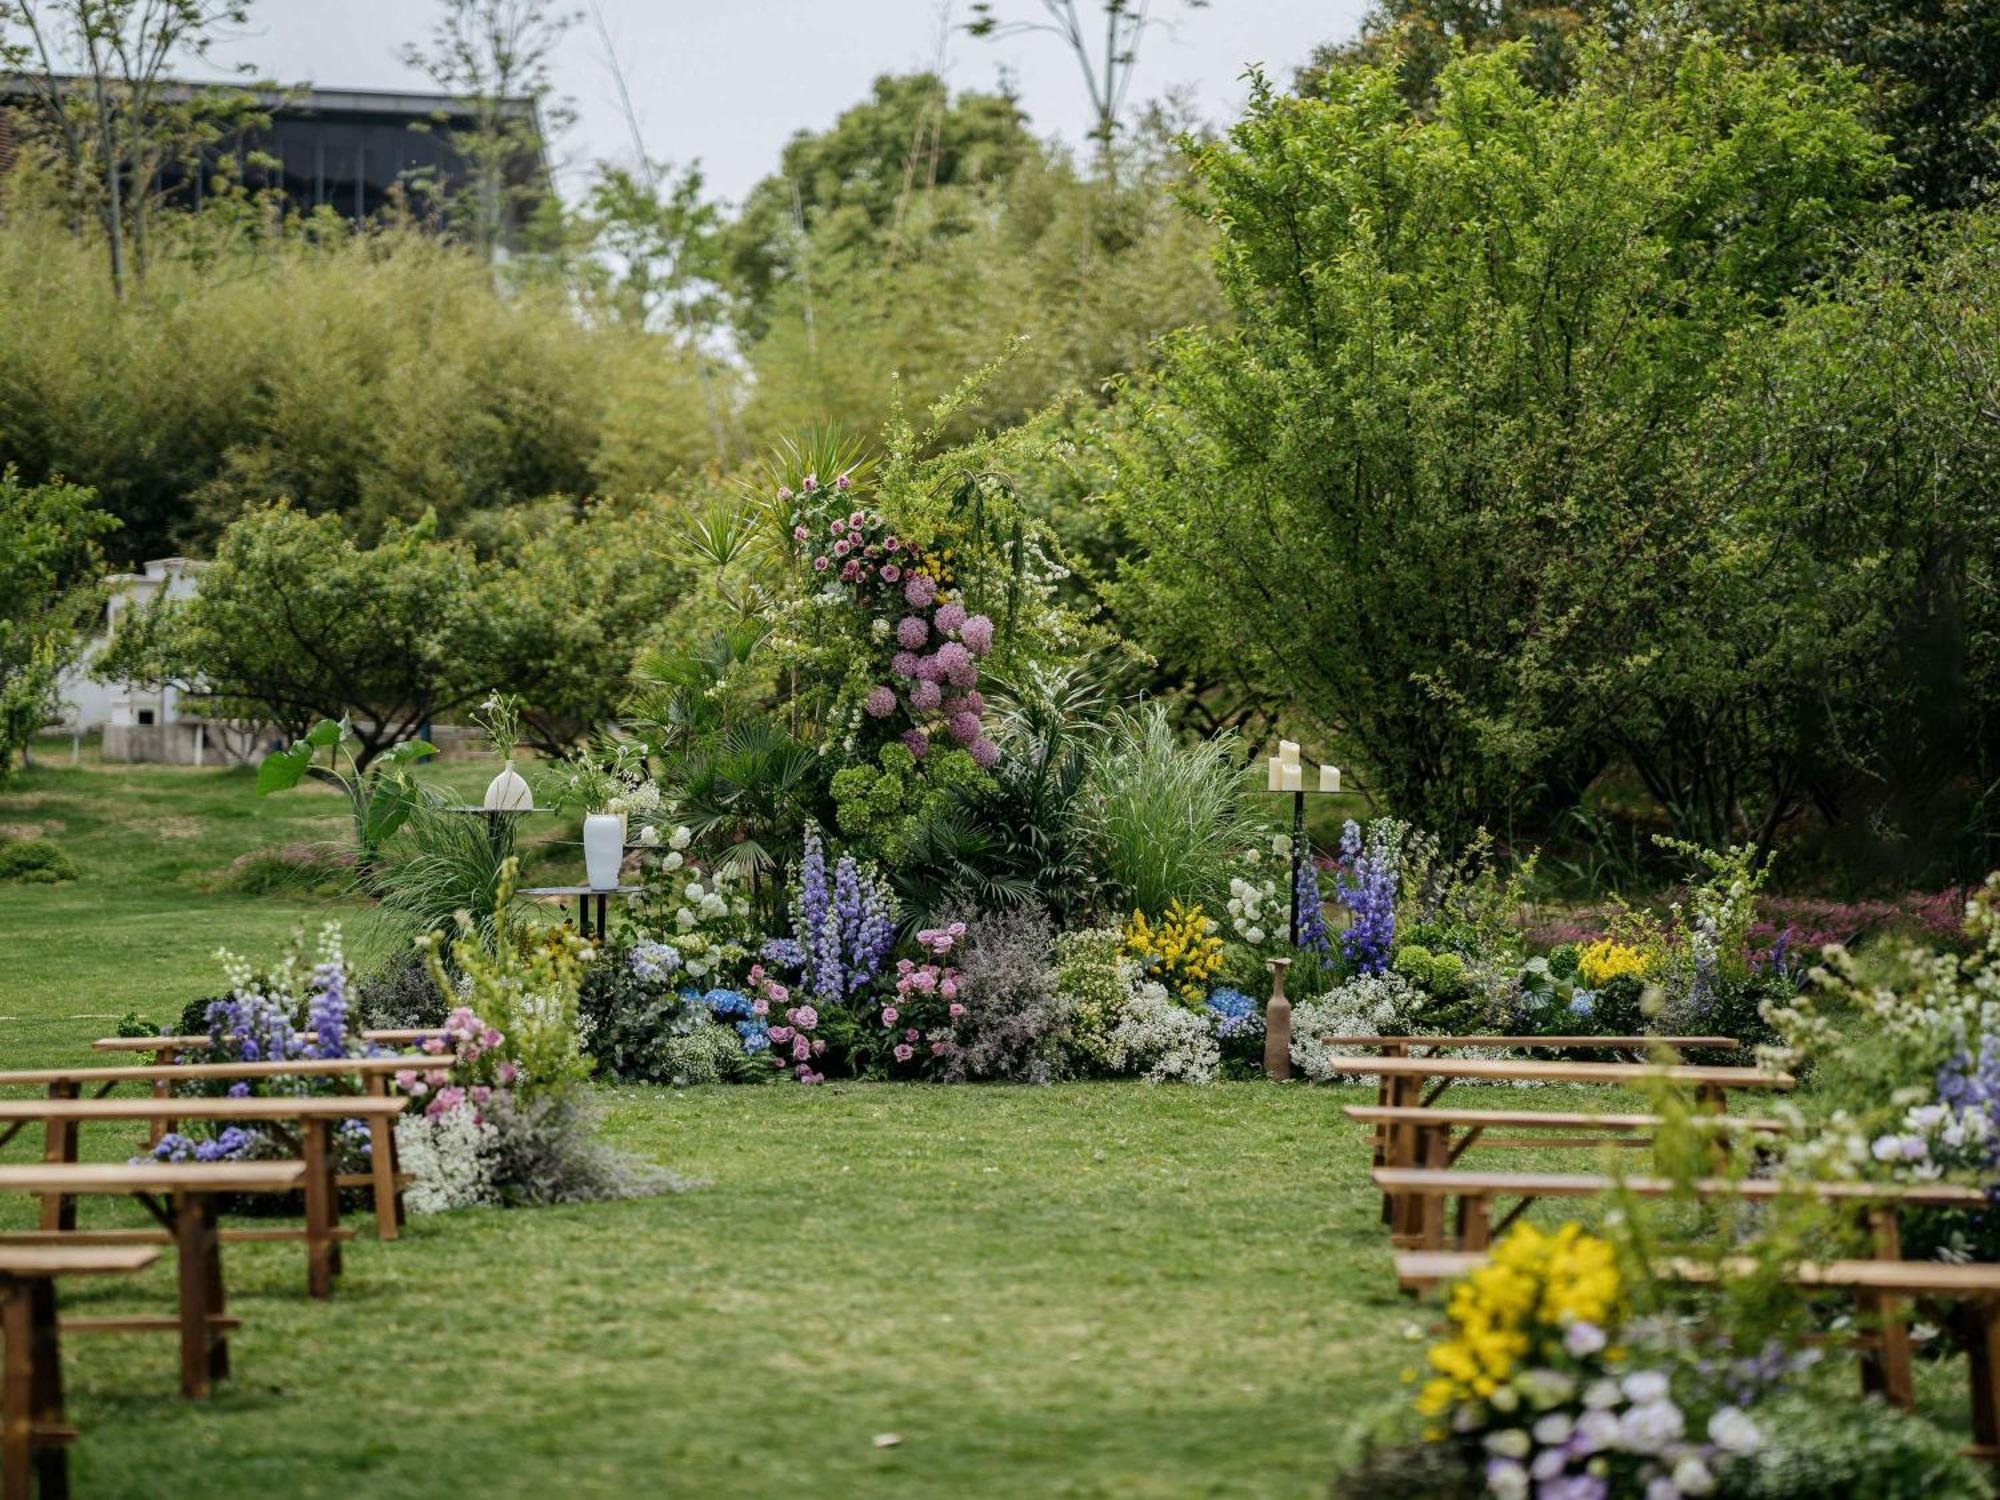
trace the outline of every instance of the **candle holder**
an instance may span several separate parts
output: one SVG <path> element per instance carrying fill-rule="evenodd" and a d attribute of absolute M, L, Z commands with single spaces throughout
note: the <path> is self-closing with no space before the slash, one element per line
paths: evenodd
<path fill-rule="evenodd" d="M 1281 739 L 1278 754 L 1269 759 L 1270 784 L 1266 790 L 1275 793 L 1289 792 L 1293 800 L 1291 847 L 1289 936 L 1294 950 L 1300 943 L 1302 915 L 1299 902 L 1300 876 L 1307 853 L 1305 826 L 1306 797 L 1310 795 L 1336 795 L 1341 791 L 1339 767 L 1318 765 L 1317 787 L 1305 787 L 1298 744 Z"/>

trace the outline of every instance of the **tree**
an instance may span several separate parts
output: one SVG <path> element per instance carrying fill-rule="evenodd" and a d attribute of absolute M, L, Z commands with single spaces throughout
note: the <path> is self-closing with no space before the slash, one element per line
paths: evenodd
<path fill-rule="evenodd" d="M 58 481 L 25 487 L 12 466 L 0 471 L 0 782 L 37 732 L 60 716 L 59 683 L 61 672 L 78 658 L 94 615 L 101 606 L 103 561 L 96 538 L 117 527 L 116 519 L 99 509 L 92 490 Z"/>
<path fill-rule="evenodd" d="M 102 677 L 178 685 L 186 699 L 204 704 L 213 716 L 274 724 L 299 741 L 321 720 L 350 721 L 357 775 L 383 752 L 488 691 L 486 630 L 476 606 L 481 568 L 464 544 L 438 539 L 430 517 L 411 526 L 391 524 L 374 547 L 358 546 L 338 516 L 310 516 L 281 501 L 248 512 L 226 532 L 196 594 L 185 600 L 160 599 L 127 617 L 96 669 Z"/>
<path fill-rule="evenodd" d="M 471 228 L 467 238 L 489 262 L 497 259 L 523 214 L 541 204 L 548 195 L 543 132 L 558 135 L 574 117 L 567 105 L 555 101 L 551 65 L 557 47 L 580 13 L 552 8 L 546 0 L 444 0 L 444 11 L 427 44 L 406 46 L 401 60 L 426 74 L 440 90 L 464 100 L 473 108 L 473 125 L 450 132 L 450 142 L 465 163 L 471 180 L 455 210 Z"/>
<path fill-rule="evenodd" d="M 1220 271 L 1240 328 L 1190 331 L 1171 341 L 1159 381 L 1136 392 L 1140 414 L 1111 488 L 1127 551 L 1114 598 L 1127 631 L 1143 641 L 1154 620 L 1201 633 L 1208 658 L 1248 661 L 1298 717 L 1353 735 L 1390 807 L 1448 830 L 1566 806 L 1610 761 L 1609 726 L 1665 641 L 1654 626 L 1707 541 L 1713 500 L 1670 481 L 1732 338 L 1750 337 L 1832 264 L 1846 236 L 1867 225 L 1887 161 L 1840 79 L 1816 86 L 1788 61 L 1748 66 L 1708 41 L 1662 33 L 1640 49 L 1586 48 L 1575 88 L 1549 99 L 1522 80 L 1517 51 L 1453 59 L 1428 120 L 1415 118 L 1392 67 L 1359 67 L 1337 76 L 1328 100 L 1282 98 L 1260 83 L 1247 117 L 1199 159 L 1200 205 L 1221 234 Z"/>
<path fill-rule="evenodd" d="M 1151 0 L 1098 0 L 1103 14 L 1101 40 L 1093 41 L 1094 23 L 1087 22 L 1077 0 L 1039 0 L 1047 19 L 1003 21 L 995 13 L 993 0 L 975 0 L 967 29 L 974 37 L 997 38 L 1034 33 L 1053 34 L 1067 46 L 1079 65 L 1094 119 L 1091 137 L 1107 160 L 1118 131 L 1144 34 L 1158 19 L 1150 16 Z M 1204 8 L 1209 0 L 1182 0 L 1189 9 Z"/>
<path fill-rule="evenodd" d="M 924 73 L 878 76 L 867 100 L 844 111 L 828 131 L 796 133 L 782 151 L 779 170 L 753 186 L 727 235 L 726 252 L 740 333 L 754 339 L 766 329 L 774 290 L 810 274 L 810 265 L 828 253 L 875 252 L 902 232 L 914 203 L 944 190 L 999 181 L 1042 152 L 1014 101 L 1001 95 L 970 92 L 951 95 L 939 76 Z"/>
<path fill-rule="evenodd" d="M 144 275 L 148 257 L 148 228 L 156 175 L 164 165 L 192 163 L 202 145 L 217 138 L 225 124 L 246 124 L 253 102 L 237 90 L 175 89 L 170 74 L 191 60 L 205 61 L 225 28 L 247 20 L 250 0 L 0 0 L 0 68 L 17 72 L 31 86 L 43 137 L 61 162 L 72 199 L 89 210 L 103 231 L 114 289 L 122 298 L 132 277 Z"/>
<path fill-rule="evenodd" d="M 1868 85 L 1871 119 L 1889 136 L 1898 165 L 1888 185 L 1928 207 L 1968 206 L 2000 192 L 2000 12 L 1987 0 L 1838 0 L 1688 0 L 1674 12 L 1686 23 L 1709 29 L 1723 44 L 1747 56 L 1769 58 L 1787 55 L 1854 68 Z M 1632 0 L 1375 0 L 1355 41 L 1322 46 L 1297 78 L 1301 93 L 1320 93 L 1331 75 L 1352 66 L 1395 63 L 1405 98 L 1422 111 L 1435 99 L 1438 76 L 1455 51 L 1520 43 L 1516 56 L 1524 76 L 1545 93 L 1572 87 L 1585 39 L 1596 33 L 1629 45 L 1663 20 L 1662 6 Z"/>

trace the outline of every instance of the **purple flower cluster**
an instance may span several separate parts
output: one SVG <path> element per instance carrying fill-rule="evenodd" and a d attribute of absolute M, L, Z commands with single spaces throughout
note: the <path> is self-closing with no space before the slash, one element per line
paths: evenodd
<path fill-rule="evenodd" d="M 147 1157 L 134 1158 L 134 1164 L 150 1161 L 175 1163 L 228 1161 L 243 1157 L 255 1143 L 253 1136 L 240 1127 L 229 1126 L 213 1138 L 196 1138 L 177 1132 L 166 1133 L 155 1145 Z"/>
<path fill-rule="evenodd" d="M 1323 954 L 1330 952 L 1331 944 L 1326 924 L 1316 862 L 1309 851 L 1298 863 L 1294 881 L 1294 895 L 1298 912 L 1298 927 L 1296 942 L 1298 948 Z"/>
<path fill-rule="evenodd" d="M 1985 1149 L 1988 1166 L 2000 1163 L 2000 1036 L 1988 1035 L 1981 1038 L 1976 1057 L 1964 1046 L 1938 1068 L 1936 1090 L 1939 1100 L 1962 1116 L 1968 1113 L 1978 1113 L 1987 1117 L 1994 1128 L 1985 1133 Z"/>
<path fill-rule="evenodd" d="M 210 1060 L 255 1062 L 287 1060 L 301 1055 L 302 1049 L 293 1018 L 286 1009 L 261 994 L 239 992 L 209 1004 L 206 1016 L 211 1043 Z"/>
<path fill-rule="evenodd" d="M 816 829 L 807 829 L 794 908 L 794 935 L 789 939 L 770 939 L 762 945 L 761 956 L 766 960 L 797 975 L 800 986 L 822 1002 L 838 1002 L 866 987 L 878 975 L 894 944 L 893 903 L 883 879 L 872 868 L 864 869 L 850 854 L 839 858 L 829 882 L 824 846 Z"/>
<path fill-rule="evenodd" d="M 1352 915 L 1349 926 L 1340 933 L 1340 947 L 1347 962 L 1357 974 L 1378 975 L 1388 970 L 1393 953 L 1398 872 L 1397 849 L 1385 838 L 1364 839 L 1359 823 L 1349 819 L 1344 826 L 1341 845 L 1344 873 L 1336 873 L 1336 894 Z"/>
<path fill-rule="evenodd" d="M 346 1056 L 346 1024 L 345 968 L 339 961 L 325 961 L 315 967 L 312 980 L 312 996 L 309 1003 L 307 1028 L 311 1036 L 305 1047 L 306 1055 L 324 1059 Z"/>
<path fill-rule="evenodd" d="M 965 748 L 982 768 L 990 768 L 999 760 L 999 749 L 983 732 L 984 701 L 977 689 L 980 673 L 979 659 L 991 653 L 996 635 L 992 620 L 983 614 L 971 614 L 956 599 L 940 603 L 936 581 L 925 574 L 908 574 L 900 600 L 913 612 L 902 615 L 893 626 L 894 653 L 888 666 L 897 686 L 877 685 L 867 694 L 863 706 L 868 716 L 884 720 L 894 711 L 900 686 L 904 706 L 916 724 L 899 737 L 915 757 L 922 760 L 941 733 Z"/>

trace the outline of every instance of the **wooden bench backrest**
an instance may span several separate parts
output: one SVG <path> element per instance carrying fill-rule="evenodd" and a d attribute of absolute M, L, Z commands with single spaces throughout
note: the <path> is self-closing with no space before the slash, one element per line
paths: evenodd
<path fill-rule="evenodd" d="M 116 1052 L 145 1052 L 165 1049 L 178 1052 L 209 1049 L 213 1044 L 210 1035 L 199 1035 L 114 1037 L 100 1038 L 91 1043 L 94 1050 Z M 443 1027 L 427 1028 L 373 1029 L 361 1032 L 362 1040 L 381 1044 L 414 1044 L 445 1033 Z M 310 1033 L 299 1033 L 301 1040 L 310 1039 Z"/>
<path fill-rule="evenodd" d="M 1795 1081 L 1790 1075 L 1745 1067 L 1710 1065 L 1662 1065 L 1489 1059 L 1356 1057 L 1339 1059 L 1337 1070 L 1351 1074 L 1499 1082 L 1528 1081 L 1636 1085 L 1651 1081 L 1729 1088 L 1791 1089 Z"/>
<path fill-rule="evenodd" d="M 47 1120 L 212 1120 L 281 1121 L 320 1118 L 349 1118 L 396 1117 L 412 1102 L 407 1096 L 314 1095 L 294 1098 L 138 1097 L 112 1097 L 81 1099 L 0 1099 L 0 1122 Z"/>
<path fill-rule="evenodd" d="M 1737 1039 L 1723 1036 L 1505 1036 L 1497 1035 L 1427 1036 L 1331 1035 L 1320 1038 L 1325 1045 L 1342 1047 L 1401 1048 L 1415 1047 L 1478 1050 L 1603 1050 L 1632 1051 L 1660 1045 L 1677 1051 L 1686 1049 L 1737 1050 L 1741 1044 Z"/>
<path fill-rule="evenodd" d="M 1343 1108 L 1343 1113 L 1355 1122 L 1370 1124 L 1419 1124 L 1567 1129 L 1597 1128 L 1609 1131 L 1633 1131 L 1657 1129 L 1663 1121 L 1657 1115 L 1435 1107 L 1350 1105 Z M 1774 1119 L 1726 1115 L 1695 1115 L 1690 1122 L 1700 1129 L 1745 1130 L 1776 1133 L 1788 1128 L 1785 1122 Z"/>
<path fill-rule="evenodd" d="M 394 1054 L 375 1058 L 305 1059 L 257 1062 L 138 1064 L 6 1071 L 0 1073 L 0 1086 L 44 1087 L 49 1085 L 218 1079 L 233 1080 L 292 1076 L 338 1076 L 416 1070 L 446 1065 L 450 1060 L 422 1054 Z"/>
<path fill-rule="evenodd" d="M 1787 1278 L 1801 1285 L 1919 1295 L 2000 1298 L 2000 1264 L 1888 1260 L 1841 1260 L 1821 1263 L 1802 1263 L 1790 1269 Z M 1396 1255 L 1397 1277 L 1406 1282 L 1457 1280 L 1489 1259 L 1484 1252 L 1445 1251 L 1415 1251 Z M 1669 1260 L 1656 1267 L 1658 1273 L 1671 1279 L 1702 1283 L 1714 1279 L 1717 1269 L 1712 1263 Z M 1724 1262 L 1724 1275 L 1750 1275 L 1757 1268 L 1747 1260 Z"/>

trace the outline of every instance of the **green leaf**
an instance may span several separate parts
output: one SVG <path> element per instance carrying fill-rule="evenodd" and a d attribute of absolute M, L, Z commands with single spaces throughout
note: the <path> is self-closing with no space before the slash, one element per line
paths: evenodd
<path fill-rule="evenodd" d="M 339 744 L 343 736 L 343 727 L 341 723 L 328 719 L 321 719 L 308 733 L 300 743 L 314 749 L 330 748 Z"/>
<path fill-rule="evenodd" d="M 256 791 L 259 796 L 295 787 L 303 777 L 311 760 L 311 748 L 302 742 L 285 750 L 270 753 L 261 761 L 258 772 Z"/>
<path fill-rule="evenodd" d="M 397 764 L 429 757 L 437 754 L 439 750 L 433 745 L 423 740 L 412 740 L 399 743 L 389 751 L 386 758 L 389 762 Z"/>
<path fill-rule="evenodd" d="M 364 826 L 364 843 L 372 849 L 391 836 L 409 819 L 416 802 L 416 789 L 406 778 L 398 775 L 379 778 L 369 800 Z"/>

